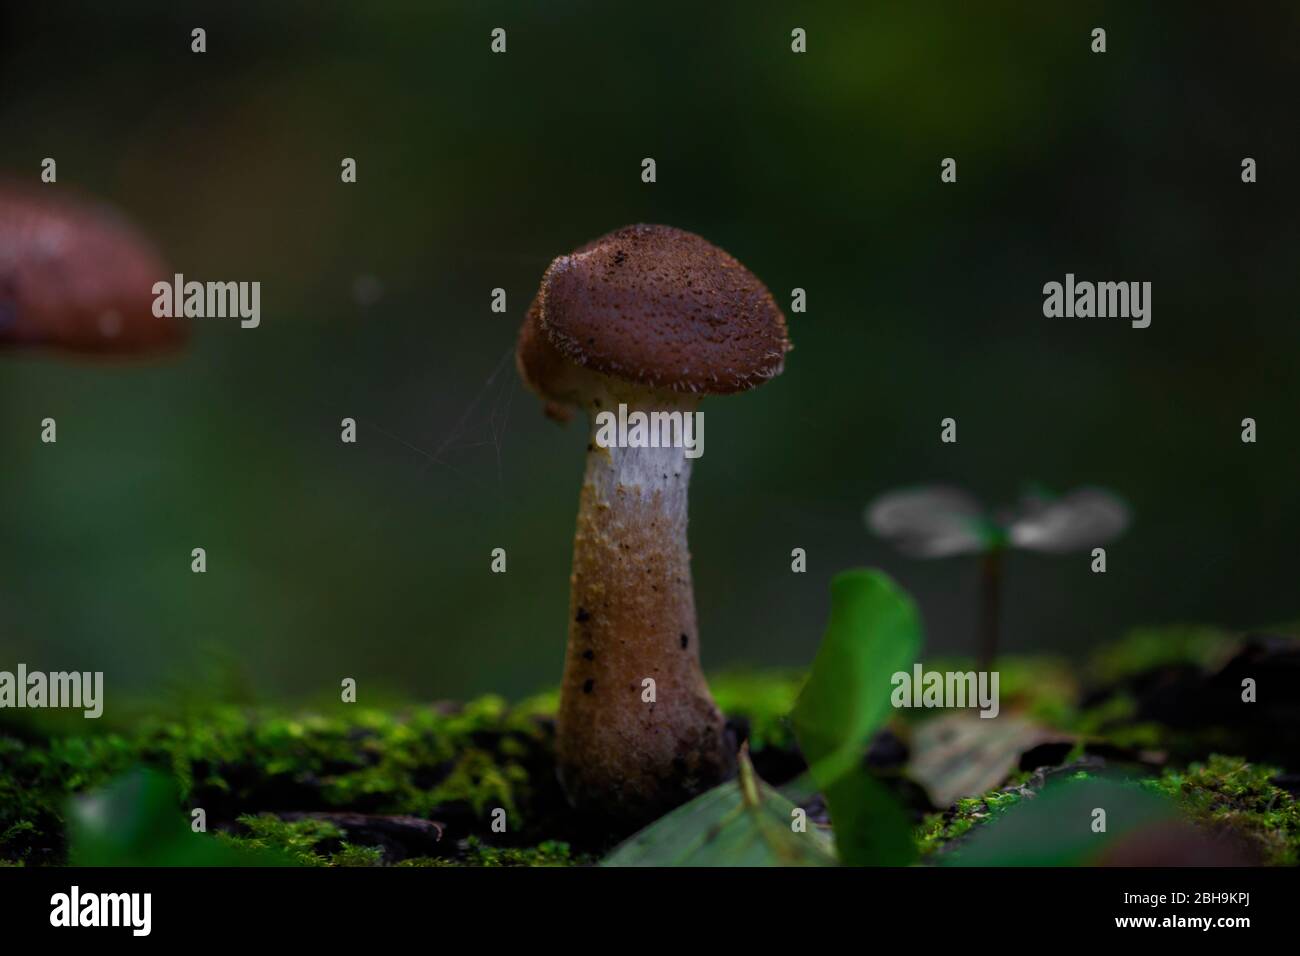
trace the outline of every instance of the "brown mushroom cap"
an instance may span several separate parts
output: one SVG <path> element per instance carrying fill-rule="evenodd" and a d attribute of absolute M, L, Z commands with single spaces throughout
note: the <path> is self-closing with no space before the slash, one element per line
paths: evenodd
<path fill-rule="evenodd" d="M 732 256 L 697 235 L 667 226 L 635 225 L 616 230 L 551 263 L 521 331 L 516 357 L 523 377 L 536 390 L 550 399 L 572 401 L 570 365 L 652 388 L 691 393 L 722 394 L 748 390 L 780 373 L 789 344 L 784 316 L 766 287 Z"/>
<path fill-rule="evenodd" d="M 540 292 L 531 303 L 520 331 L 516 351 L 516 367 L 521 377 L 530 388 L 546 400 L 546 414 L 557 421 L 566 422 L 573 414 L 565 406 L 581 400 L 575 392 L 576 382 L 568 381 L 583 371 L 574 367 L 551 345 L 541 327 L 540 320 Z"/>
<path fill-rule="evenodd" d="M 0 348 L 42 346 L 87 353 L 140 354 L 175 348 L 185 339 L 185 329 L 176 318 L 154 316 L 152 286 L 159 281 L 171 281 L 171 273 L 145 238 L 113 211 L 102 206 L 75 201 L 51 194 L 0 182 Z"/>

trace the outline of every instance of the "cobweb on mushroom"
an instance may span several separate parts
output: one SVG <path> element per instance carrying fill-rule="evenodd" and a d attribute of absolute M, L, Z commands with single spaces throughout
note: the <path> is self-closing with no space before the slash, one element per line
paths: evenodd
<path fill-rule="evenodd" d="M 380 422 L 372 420 L 369 425 L 381 435 L 407 449 L 422 460 L 418 466 L 418 477 L 427 478 L 435 468 L 444 470 L 461 483 L 476 486 L 481 482 L 485 466 L 494 475 L 498 498 L 504 494 L 502 449 L 504 437 L 516 388 L 513 378 L 513 340 L 494 363 L 455 416 L 433 416 L 438 420 L 414 438 L 408 438 Z"/>

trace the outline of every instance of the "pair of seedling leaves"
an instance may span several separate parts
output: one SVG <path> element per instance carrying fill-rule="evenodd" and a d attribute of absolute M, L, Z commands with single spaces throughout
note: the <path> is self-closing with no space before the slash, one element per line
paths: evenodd
<path fill-rule="evenodd" d="M 810 770 L 781 793 L 759 780 L 743 751 L 737 778 L 715 788 L 670 813 L 620 845 L 602 863 L 607 866 L 739 866 L 908 865 L 917 857 L 911 825 L 902 807 L 866 769 L 863 756 L 871 739 L 889 716 L 893 673 L 910 669 L 921 648 L 921 627 L 914 601 L 886 575 L 869 569 L 843 572 L 831 582 L 831 617 L 809 676 L 791 715 L 796 736 Z M 1007 812 L 949 860 L 960 865 L 1075 865 L 1087 862 L 1108 838 L 1099 839 L 1088 826 L 1091 807 L 1106 807 L 1113 823 L 1109 838 L 1169 816 L 1170 809 L 1153 796 L 1121 782 L 1093 779 L 1059 785 Z M 805 800 L 818 790 L 824 795 L 833 825 L 833 836 L 811 823 L 800 833 L 792 825 L 795 800 Z"/>
<path fill-rule="evenodd" d="M 921 558 L 934 558 L 968 554 L 986 554 L 1009 548 L 1058 554 L 1080 551 L 1105 544 L 1122 534 L 1131 521 L 1130 509 L 1120 497 L 1104 488 L 1084 487 L 1059 496 L 1037 483 L 1028 485 L 1016 507 L 996 510 L 985 508 L 975 496 L 959 488 L 937 485 L 902 488 L 880 496 L 866 509 L 866 523 L 873 532 L 892 543 L 905 555 Z"/>

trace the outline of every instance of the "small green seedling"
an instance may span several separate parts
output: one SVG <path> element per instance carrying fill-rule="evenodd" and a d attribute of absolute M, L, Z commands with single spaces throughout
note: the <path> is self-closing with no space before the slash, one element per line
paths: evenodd
<path fill-rule="evenodd" d="M 1055 554 L 1078 552 L 1105 544 L 1122 534 L 1130 522 L 1130 509 L 1117 495 L 1102 488 L 1084 487 L 1057 497 L 1037 486 L 1025 493 L 1016 507 L 991 511 L 982 506 L 975 497 L 958 488 L 937 485 L 902 489 L 881 495 L 867 507 L 865 517 L 869 530 L 894 544 L 905 555 L 926 559 L 971 554 L 980 556 L 981 600 L 978 643 L 981 667 L 990 667 L 996 656 L 1000 629 L 1003 552 L 1011 548 Z"/>

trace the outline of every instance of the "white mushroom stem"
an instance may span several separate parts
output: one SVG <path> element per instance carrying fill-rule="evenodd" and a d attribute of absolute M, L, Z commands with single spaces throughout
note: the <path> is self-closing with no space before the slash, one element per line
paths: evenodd
<path fill-rule="evenodd" d="M 591 419 L 584 483 L 592 486 L 599 501 L 616 501 L 620 492 L 634 492 L 642 498 L 654 499 L 668 527 L 680 530 L 684 542 L 687 522 L 688 490 L 692 460 L 682 447 L 601 447 L 598 443 L 598 429 L 594 413 Z M 662 403 L 644 408 L 630 405 L 627 412 L 643 411 L 647 414 L 662 413 L 693 416 L 697 402 L 683 403 L 681 408 L 667 408 Z"/>
<path fill-rule="evenodd" d="M 628 411 L 693 414 L 699 401 L 695 397 L 645 391 L 604 393 L 590 401 L 591 431 L 574 544 L 569 633 L 557 739 L 561 779 L 573 803 L 619 817 L 649 819 L 724 779 L 735 763 L 725 739 L 723 720 L 702 676 L 687 537 L 687 504 L 691 461 L 682 447 L 601 447 L 599 415 L 626 403 Z"/>

